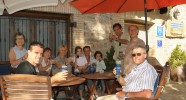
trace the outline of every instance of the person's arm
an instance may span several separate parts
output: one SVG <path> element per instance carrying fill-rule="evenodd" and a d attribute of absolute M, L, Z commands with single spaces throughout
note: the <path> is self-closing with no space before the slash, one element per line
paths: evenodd
<path fill-rule="evenodd" d="M 118 39 L 120 38 L 116 39 L 116 41 L 120 42 L 122 44 L 126 44 L 126 45 L 130 42 L 128 40 L 124 39 Z"/>
<path fill-rule="evenodd" d="M 16 60 L 16 56 L 14 51 L 12 47 L 9 52 L 9 57 L 10 63 L 12 66 L 13 67 L 19 64 L 23 61 L 23 57 L 20 58 Z"/>
<path fill-rule="evenodd" d="M 144 91 L 136 92 L 129 92 L 124 94 L 127 94 L 127 97 L 141 97 L 150 98 L 152 93 L 152 91 L 150 90 L 142 90 Z"/>
<path fill-rule="evenodd" d="M 125 86 L 126 84 L 126 82 L 122 76 L 120 74 L 119 78 L 117 78 L 118 81 L 121 86 Z M 116 68 L 114 68 L 113 71 L 114 75 L 116 75 Z"/>
<path fill-rule="evenodd" d="M 106 66 L 104 60 L 102 60 L 102 66 L 101 66 L 104 71 L 106 68 Z"/>
<path fill-rule="evenodd" d="M 43 64 L 39 64 L 38 67 L 39 71 L 45 71 L 50 67 L 51 67 L 52 64 L 50 62 L 48 65 L 44 66 L 41 65 Z"/>
<path fill-rule="evenodd" d="M 144 91 L 136 92 L 127 92 L 121 91 L 116 93 L 116 95 L 118 98 L 131 97 L 139 97 L 150 98 L 151 96 L 152 91 L 150 90 L 142 90 Z"/>
<path fill-rule="evenodd" d="M 68 72 L 69 71 L 62 71 L 64 72 L 59 72 L 55 74 L 55 75 L 51 77 L 51 84 L 53 84 L 57 82 L 60 82 L 66 80 L 66 79 Z"/>

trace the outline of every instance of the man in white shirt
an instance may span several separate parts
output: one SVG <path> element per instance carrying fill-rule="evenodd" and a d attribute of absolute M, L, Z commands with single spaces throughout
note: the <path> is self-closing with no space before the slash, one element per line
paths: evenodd
<path fill-rule="evenodd" d="M 111 96 L 114 98 L 118 98 L 123 100 L 124 98 L 129 97 L 141 97 L 150 98 L 152 93 L 157 76 L 158 75 L 156 71 L 153 66 L 148 63 L 146 59 L 147 56 L 145 47 L 140 45 L 136 45 L 132 50 L 132 54 L 131 55 L 133 60 L 136 65 L 132 70 L 125 78 L 120 75 L 121 76 L 117 79 L 119 83 L 123 86 L 123 90 L 121 92 L 117 92 L 116 95 Z M 104 100 L 102 99 L 107 97 L 100 98 L 96 100 Z M 116 74 L 116 70 L 114 68 L 113 73 Z"/>
<path fill-rule="evenodd" d="M 130 37 L 129 34 L 127 34 L 123 32 L 122 33 L 122 28 L 121 24 L 117 23 L 116 22 L 113 26 L 114 33 L 112 35 L 111 33 L 109 39 L 114 42 L 114 48 L 115 52 L 113 58 L 115 60 L 120 60 L 124 57 L 122 57 L 125 53 L 125 50 L 129 41 L 130 41 Z M 121 54 L 122 56 L 120 56 Z"/>

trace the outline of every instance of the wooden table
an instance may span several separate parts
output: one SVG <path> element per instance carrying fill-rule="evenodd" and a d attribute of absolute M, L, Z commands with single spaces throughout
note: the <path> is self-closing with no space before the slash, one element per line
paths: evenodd
<path fill-rule="evenodd" d="M 76 89 L 78 84 L 83 84 L 81 83 L 85 82 L 85 78 L 81 77 L 73 76 L 71 77 L 67 77 L 67 80 L 64 80 L 64 81 L 53 84 L 52 87 L 57 89 L 57 90 L 56 94 L 55 92 L 53 93 L 54 97 L 54 100 L 56 98 L 59 92 L 61 87 L 65 87 L 69 86 L 73 88 L 72 92 L 73 90 L 73 96 L 75 96 Z M 67 97 L 68 97 L 67 92 L 68 91 L 64 90 Z"/>
<path fill-rule="evenodd" d="M 93 93 L 96 89 L 96 84 L 95 84 L 97 80 L 104 80 L 105 86 L 108 94 L 111 94 L 111 92 L 113 88 L 109 88 L 108 84 L 108 80 L 114 79 L 114 81 L 112 85 L 113 87 L 116 82 L 115 77 L 115 76 L 112 72 L 108 72 L 100 73 L 97 72 L 93 74 L 89 74 L 79 75 L 81 77 L 92 80 L 93 82 L 89 90 L 90 93 L 89 100 L 91 99 L 91 96 L 93 96 Z M 87 80 L 87 84 L 88 86 L 88 82 Z"/>

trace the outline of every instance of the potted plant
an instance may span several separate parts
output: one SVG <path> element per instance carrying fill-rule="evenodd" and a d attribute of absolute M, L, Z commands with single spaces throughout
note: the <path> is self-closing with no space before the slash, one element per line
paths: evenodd
<path fill-rule="evenodd" d="M 113 46 L 111 46 L 109 53 L 108 51 L 106 52 L 107 56 L 108 57 L 104 59 L 104 60 L 106 67 L 107 72 L 108 71 L 112 71 L 116 64 L 114 59 L 113 58 L 114 53 L 115 51 Z"/>
<path fill-rule="evenodd" d="M 185 68 L 186 60 L 186 55 L 185 51 L 181 50 L 180 46 L 178 44 L 174 50 L 173 48 L 173 50 L 170 57 L 168 61 L 169 61 L 171 69 L 171 79 L 174 81 L 179 81 L 177 82 L 185 81 L 185 73 L 184 71 L 186 67 Z"/>

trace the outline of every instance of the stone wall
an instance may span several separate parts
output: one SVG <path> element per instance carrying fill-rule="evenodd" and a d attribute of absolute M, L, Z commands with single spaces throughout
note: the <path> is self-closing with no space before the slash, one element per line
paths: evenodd
<path fill-rule="evenodd" d="M 140 18 L 144 18 L 144 13 L 143 11 L 135 12 L 131 12 L 115 14 L 83 14 L 85 15 L 80 14 L 77 10 L 66 2 L 64 5 L 60 4 L 56 7 L 49 7 L 33 8 L 32 10 L 46 11 L 49 12 L 65 13 L 72 14 L 71 21 L 73 21 L 77 22 L 77 26 L 72 29 L 73 40 L 72 38 L 73 46 L 72 48 L 74 52 L 74 50 L 75 46 L 79 46 L 90 45 L 93 53 L 97 50 L 101 50 L 105 58 L 105 52 L 109 50 L 109 49 L 112 44 L 108 40 L 109 32 L 110 34 L 113 30 L 112 29 L 112 25 L 117 22 L 121 23 L 124 32 L 128 32 L 127 31 L 128 24 L 125 24 L 124 21 L 126 19 Z M 185 51 L 186 49 L 186 45 L 185 38 L 166 38 L 165 35 L 165 31 L 164 32 L 162 37 L 157 37 L 157 26 L 163 26 L 165 30 L 165 23 L 169 19 L 168 14 L 159 14 L 159 10 L 153 10 L 155 11 L 148 12 L 148 20 L 154 23 L 154 24 L 148 26 L 148 43 L 150 47 L 149 56 L 150 57 L 155 59 L 151 60 L 152 64 L 157 64 L 164 65 L 170 56 L 170 54 L 177 44 L 182 46 Z M 144 25 L 138 25 L 140 30 L 139 37 L 145 41 L 146 41 L 145 30 L 145 29 Z M 162 40 L 163 45 L 160 47 L 157 46 L 157 40 Z M 61 7 L 64 6 L 65 4 L 65 7 Z"/>

